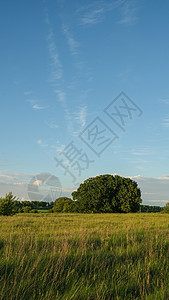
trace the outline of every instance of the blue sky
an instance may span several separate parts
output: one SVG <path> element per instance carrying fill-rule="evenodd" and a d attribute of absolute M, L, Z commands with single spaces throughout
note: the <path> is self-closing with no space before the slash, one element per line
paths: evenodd
<path fill-rule="evenodd" d="M 169 200 L 169 151 L 169 20 L 168 16 L 169 6 L 168 1 L 129 1 L 123 0 L 95 1 L 63 0 L 11 1 L 7 0 L 1 4 L 0 19 L 0 34 L 1 38 L 0 59 L 0 79 L 1 87 L 0 92 L 1 114 L 0 122 L 1 134 L 0 161 L 0 185 L 1 195 L 11 191 L 20 198 L 28 199 L 28 184 L 35 174 L 49 173 L 59 178 L 62 188 L 62 195 L 68 195 L 86 178 L 100 174 L 117 174 L 130 177 L 137 181 L 142 191 L 143 204 L 158 205 L 164 206 Z M 40 188 L 42 184 L 40 179 L 34 184 Z M 104 112 L 108 106 L 110 110 L 108 115 Z M 75 151 L 71 157 L 67 150 Z M 120 118 L 117 111 L 124 115 Z M 129 112 L 124 106 L 130 106 Z"/>

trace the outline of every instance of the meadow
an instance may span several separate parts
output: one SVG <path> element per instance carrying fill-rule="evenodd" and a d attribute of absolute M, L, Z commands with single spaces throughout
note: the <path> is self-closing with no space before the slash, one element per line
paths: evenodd
<path fill-rule="evenodd" d="M 169 214 L 153 213 L 147 214 L 51 214 L 44 213 L 40 214 L 20 214 L 10 217 L 0 216 L 0 299 L 14 300 L 49 299 L 77 300 L 98 299 L 128 299 L 152 299 L 169 299 Z"/>

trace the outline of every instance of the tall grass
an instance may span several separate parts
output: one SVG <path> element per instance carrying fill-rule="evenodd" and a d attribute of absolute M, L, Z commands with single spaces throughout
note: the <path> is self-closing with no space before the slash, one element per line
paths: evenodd
<path fill-rule="evenodd" d="M 24 214 L 11 217 L 0 217 L 0 299 L 17 299 L 21 300 L 40 299 L 76 299 L 80 300 L 87 299 L 133 299 L 169 299 L 169 215 L 156 214 L 41 214 Z"/>

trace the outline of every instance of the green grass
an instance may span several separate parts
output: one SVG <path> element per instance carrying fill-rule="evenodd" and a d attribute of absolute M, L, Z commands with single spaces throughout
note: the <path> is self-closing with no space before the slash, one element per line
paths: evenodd
<path fill-rule="evenodd" d="M 51 214 L 22 214 L 11 217 L 0 217 L 0 299 L 16 299 L 20 300 L 45 299 L 82 300 L 91 299 L 124 299 L 128 300 L 132 299 L 169 299 L 169 214 L 163 214 Z"/>

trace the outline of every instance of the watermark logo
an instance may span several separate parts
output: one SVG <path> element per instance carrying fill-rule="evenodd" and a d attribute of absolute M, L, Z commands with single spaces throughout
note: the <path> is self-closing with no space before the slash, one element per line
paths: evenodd
<path fill-rule="evenodd" d="M 131 120 L 135 117 L 133 116 L 139 117 L 141 116 L 143 112 L 142 111 L 134 102 L 134 101 L 129 98 L 124 92 L 121 92 L 104 110 L 104 111 L 109 118 L 118 126 L 124 131 L 125 131 L 125 127 L 128 120 Z"/>
<path fill-rule="evenodd" d="M 106 148 L 110 146 L 118 137 L 116 133 L 101 119 L 98 117 L 96 117 L 80 134 L 79 137 L 97 156 L 99 156 L 104 152 Z"/>
<path fill-rule="evenodd" d="M 59 178 L 49 173 L 39 173 L 41 174 L 34 175 L 30 181 L 28 185 L 28 187 L 27 192 L 30 200 L 33 201 L 40 201 L 51 202 L 56 200 L 56 198 L 60 197 L 60 196 L 62 192 L 62 187 Z"/>
<path fill-rule="evenodd" d="M 122 91 L 118 96 L 109 103 L 103 110 L 104 114 L 108 116 L 109 122 L 109 126 L 107 120 L 98 116 L 89 123 L 83 130 L 79 135 L 79 139 L 98 157 L 100 157 L 106 149 L 110 146 L 119 138 L 119 134 L 116 133 L 117 129 L 119 128 L 124 132 L 128 121 L 132 120 L 136 117 L 140 117 L 143 113 L 139 106 L 132 100 Z M 73 140 L 65 147 L 59 155 L 61 156 L 61 159 L 55 156 L 54 159 L 57 163 L 56 162 L 56 167 L 61 167 L 64 172 L 64 175 L 68 175 L 72 178 L 72 182 L 77 186 L 79 178 L 82 174 L 82 172 L 89 168 L 90 165 L 96 161 L 90 158 L 90 152 L 88 156 L 82 149 L 77 148 Z M 112 121 L 112 125 L 110 128 L 110 119 Z"/>
<path fill-rule="evenodd" d="M 75 173 L 79 178 L 84 170 L 88 169 L 90 164 L 94 162 L 94 160 L 90 160 L 88 156 L 83 150 L 78 148 L 75 146 L 73 141 L 66 146 L 60 154 L 60 155 L 62 158 L 60 159 L 56 157 L 54 157 L 55 161 L 57 162 L 56 167 L 60 166 L 64 171 L 64 175 L 70 175 L 71 179 L 72 177 L 72 182 L 76 183 L 76 177 L 74 173 Z"/>

